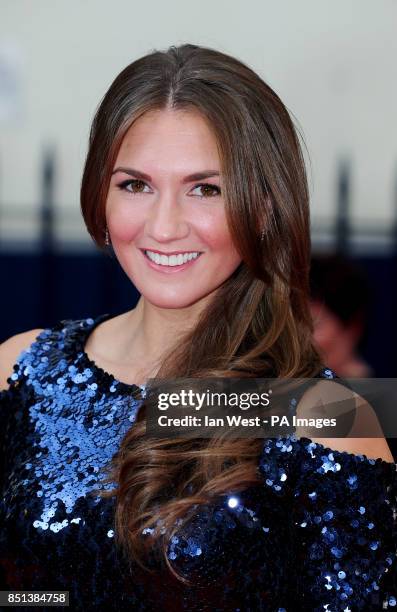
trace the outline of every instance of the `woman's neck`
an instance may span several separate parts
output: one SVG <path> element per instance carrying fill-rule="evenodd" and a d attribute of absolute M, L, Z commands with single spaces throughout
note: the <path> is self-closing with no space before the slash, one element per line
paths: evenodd
<path fill-rule="evenodd" d="M 190 307 L 182 309 L 160 308 L 149 303 L 141 296 L 135 308 L 109 321 L 109 326 L 102 339 L 102 346 L 109 360 L 119 364 L 135 363 L 139 354 L 145 361 L 152 362 L 157 361 L 175 345 L 180 337 L 191 329 L 196 322 L 203 305 L 197 303 Z"/>

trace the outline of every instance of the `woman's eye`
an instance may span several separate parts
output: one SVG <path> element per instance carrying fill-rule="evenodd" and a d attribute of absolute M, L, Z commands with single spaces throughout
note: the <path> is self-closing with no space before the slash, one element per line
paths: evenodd
<path fill-rule="evenodd" d="M 145 193 L 145 187 L 148 187 L 146 183 L 139 179 L 129 179 L 124 181 L 118 185 L 119 188 L 130 193 L 138 194 L 139 193 Z M 209 184 L 200 184 L 195 186 L 193 190 L 201 190 L 201 193 L 196 193 L 200 198 L 213 197 L 221 194 L 221 190 L 217 185 Z"/>
<path fill-rule="evenodd" d="M 202 194 L 196 194 L 200 197 L 213 197 L 219 195 L 220 195 L 221 191 L 219 187 L 217 185 L 209 184 L 199 184 L 201 185 L 196 185 L 193 190 L 199 189 L 202 190 Z"/>
<path fill-rule="evenodd" d="M 131 193 L 141 193 L 145 192 L 143 190 L 145 186 L 147 187 L 146 183 L 143 181 L 139 179 L 130 179 L 123 182 L 118 185 L 121 190 L 124 190 Z M 130 187 L 132 188 L 127 188 Z"/>

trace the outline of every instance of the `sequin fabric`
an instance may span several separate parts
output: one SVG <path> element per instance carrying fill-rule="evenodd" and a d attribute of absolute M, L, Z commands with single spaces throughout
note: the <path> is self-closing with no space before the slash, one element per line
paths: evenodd
<path fill-rule="evenodd" d="M 194 507 L 191 519 L 179 528 L 168 544 L 168 560 L 190 583 L 181 583 L 152 557 L 152 574 L 128 565 L 116 546 L 114 535 L 114 500 L 92 494 L 96 487 L 113 488 L 99 482 L 126 431 L 133 425 L 146 387 L 121 383 L 90 360 L 83 347 L 93 328 L 111 315 L 101 315 L 96 318 L 63 321 L 39 334 L 34 343 L 19 355 L 6 391 L 0 392 L 2 477 L 0 516 L 0 590 L 69 590 L 70 610 L 158 611 L 317 612 L 397 609 L 397 481 L 396 464 L 330 449 L 307 438 L 296 438 L 294 434 L 265 440 L 258 461 L 259 484 L 242 491 L 233 491 L 219 497 L 212 505 Z M 333 379 L 333 371 L 326 367 L 319 376 Z M 298 401 L 294 397 L 289 408 L 294 411 Z M 150 538 L 150 528 L 141 537 Z"/>

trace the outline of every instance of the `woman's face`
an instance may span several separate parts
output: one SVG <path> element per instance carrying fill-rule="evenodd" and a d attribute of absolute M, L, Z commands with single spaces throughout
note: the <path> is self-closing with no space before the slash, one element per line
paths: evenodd
<path fill-rule="evenodd" d="M 120 264 L 138 291 L 152 304 L 164 308 L 182 308 L 192 305 L 210 294 L 224 282 L 240 264 L 241 259 L 234 246 L 227 226 L 218 152 L 215 138 L 204 119 L 195 111 L 157 110 L 146 113 L 131 126 L 123 141 L 114 166 L 106 204 L 106 219 L 113 248 Z"/>

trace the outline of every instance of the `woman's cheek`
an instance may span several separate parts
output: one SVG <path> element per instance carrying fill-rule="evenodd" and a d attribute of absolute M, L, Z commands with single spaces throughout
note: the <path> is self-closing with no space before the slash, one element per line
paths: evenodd
<path fill-rule="evenodd" d="M 231 239 L 228 229 L 227 223 L 224 214 L 220 214 L 212 213 L 197 219 L 196 224 L 197 233 L 199 233 L 205 239 L 205 243 L 211 248 L 223 250 L 222 249 L 230 247 Z"/>
<path fill-rule="evenodd" d="M 138 234 L 144 223 L 144 219 L 140 219 L 139 213 L 130 209 L 127 211 L 125 207 L 121 207 L 118 209 L 112 208 L 108 215 L 108 226 L 110 234 L 113 239 L 113 243 L 116 240 L 124 242 L 131 242 Z"/>
<path fill-rule="evenodd" d="M 120 223 L 109 225 L 109 229 L 111 237 L 113 242 L 117 241 L 118 242 L 129 243 L 134 240 L 138 233 L 138 229 L 135 224 L 130 222 L 131 223 Z"/>

